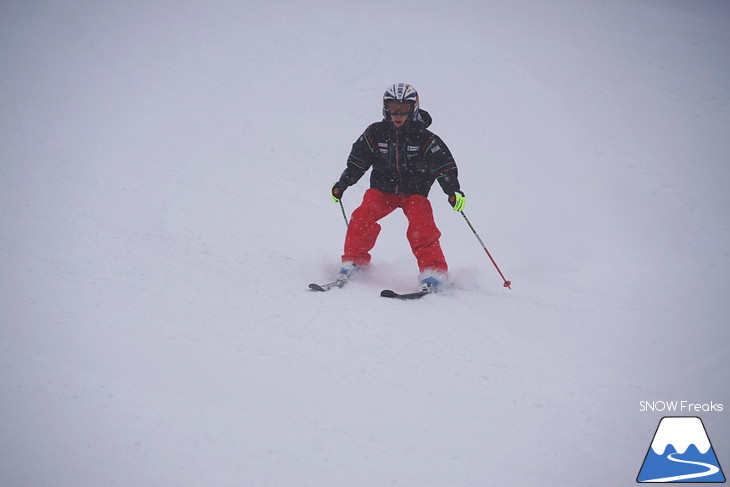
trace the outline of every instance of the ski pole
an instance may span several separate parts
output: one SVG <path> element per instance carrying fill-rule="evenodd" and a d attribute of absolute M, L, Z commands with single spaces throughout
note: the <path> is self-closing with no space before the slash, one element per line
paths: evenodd
<path fill-rule="evenodd" d="M 340 198 L 339 203 L 342 213 L 344 219 L 347 227 L 349 228 L 349 223 L 344 206 L 341 200 Z"/>
<path fill-rule="evenodd" d="M 480 237 L 479 236 L 471 223 L 463 211 L 460 211 L 461 214 L 471 230 L 479 242 L 504 282 L 503 286 L 511 290 L 511 281 L 506 279 Z"/>

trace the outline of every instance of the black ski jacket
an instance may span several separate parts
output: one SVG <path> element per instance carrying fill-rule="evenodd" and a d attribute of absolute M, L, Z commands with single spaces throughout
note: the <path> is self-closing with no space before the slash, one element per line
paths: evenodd
<path fill-rule="evenodd" d="M 417 194 L 427 197 L 433 183 L 437 180 L 445 193 L 449 195 L 460 190 L 457 167 L 453 157 L 446 145 L 439 137 L 427 129 L 432 120 L 429 114 L 423 110 L 419 110 L 419 120 L 408 120 L 404 125 L 397 129 L 389 119 L 371 124 L 353 145 L 347 161 L 347 166 L 339 180 L 339 184 L 344 187 L 353 185 L 372 167 L 369 187 L 389 193 L 405 195 Z"/>

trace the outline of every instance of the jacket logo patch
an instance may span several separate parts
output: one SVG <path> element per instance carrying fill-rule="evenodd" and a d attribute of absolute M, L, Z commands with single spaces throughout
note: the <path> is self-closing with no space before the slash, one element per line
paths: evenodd
<path fill-rule="evenodd" d="M 434 146 L 431 150 L 432 153 L 436 153 L 437 152 L 441 149 L 440 146 L 436 145 L 437 146 Z"/>
<path fill-rule="evenodd" d="M 407 150 L 410 151 L 417 151 L 421 148 L 418 146 L 407 146 Z"/>

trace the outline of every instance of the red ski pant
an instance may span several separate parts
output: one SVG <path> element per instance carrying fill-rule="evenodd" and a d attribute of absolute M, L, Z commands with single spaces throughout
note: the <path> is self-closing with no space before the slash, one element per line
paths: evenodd
<path fill-rule="evenodd" d="M 365 192 L 362 204 L 353 212 L 346 236 L 342 261 L 352 261 L 359 265 L 367 265 L 371 259 L 370 251 L 374 246 L 382 227 L 377 222 L 400 207 L 409 221 L 406 234 L 420 271 L 435 270 L 446 272 L 448 268 L 439 241 L 441 234 L 434 221 L 432 208 L 428 199 L 420 195 L 399 195 L 387 193 L 371 188 Z"/>

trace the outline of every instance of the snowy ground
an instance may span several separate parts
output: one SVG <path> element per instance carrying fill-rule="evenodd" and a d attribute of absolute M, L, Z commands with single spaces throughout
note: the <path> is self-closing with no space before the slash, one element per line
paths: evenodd
<path fill-rule="evenodd" d="M 679 400 L 730 405 L 728 303 L 730 180 L 730 5 L 710 0 L 369 2 L 128 1 L 42 0 L 0 4 L 0 484 L 11 486 L 458 486 L 633 485 L 662 412 L 640 412 L 640 401 Z M 408 291 L 416 285 L 416 264 L 406 244 L 402 214 L 387 217 L 370 272 L 346 289 L 319 295 L 306 290 L 308 282 L 329 280 L 336 271 L 344 234 L 343 216 L 327 196 L 357 135 L 380 115 L 379 100 L 387 84 L 410 81 L 458 161 L 470 218 L 514 287 L 508 291 L 463 220 L 453 212 L 437 187 L 431 194 L 456 290 L 416 302 L 394 302 L 377 296 L 384 286 Z M 730 412 L 701 412 L 721 465 L 730 465 Z M 365 179 L 342 200 L 352 212 L 367 184 Z"/>

